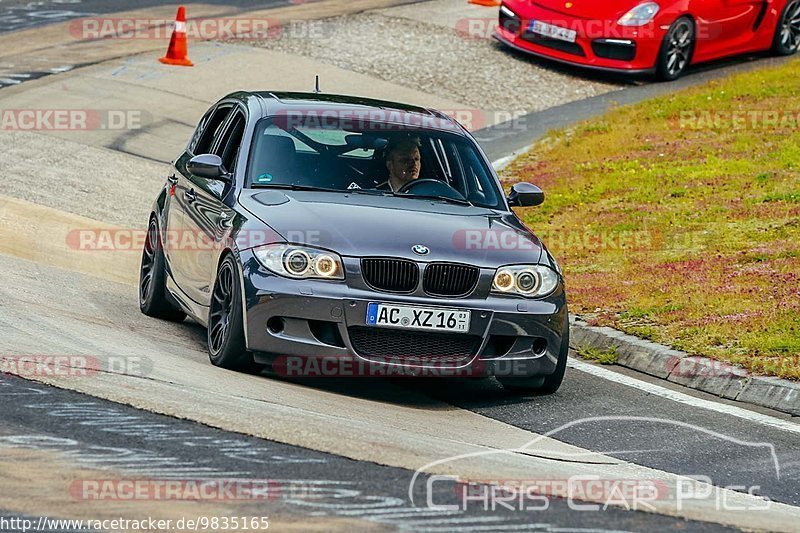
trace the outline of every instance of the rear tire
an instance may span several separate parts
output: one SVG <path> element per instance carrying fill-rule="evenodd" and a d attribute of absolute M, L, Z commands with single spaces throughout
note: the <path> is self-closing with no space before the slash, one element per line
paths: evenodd
<path fill-rule="evenodd" d="M 263 367 L 254 361 L 252 353 L 246 350 L 243 322 L 242 299 L 237 267 L 233 255 L 229 254 L 220 263 L 214 285 L 209 313 L 207 342 L 210 362 L 215 366 L 230 370 L 250 373 L 259 372 Z"/>
<path fill-rule="evenodd" d="M 658 79 L 664 81 L 674 81 L 681 77 L 690 66 L 694 51 L 696 39 L 696 35 L 694 22 L 689 17 L 681 17 L 674 22 L 665 36 L 659 53 L 656 71 Z"/>
<path fill-rule="evenodd" d="M 555 394 L 560 388 L 563 382 L 566 372 L 569 350 L 569 325 L 562 339 L 556 370 L 552 375 L 545 376 L 529 377 L 497 378 L 505 389 L 515 394 L 525 395 L 525 394 L 548 395 Z"/>
<path fill-rule="evenodd" d="M 165 283 L 166 275 L 164 254 L 155 217 L 151 218 L 149 223 L 143 251 L 140 269 L 139 291 L 140 311 L 147 316 L 178 322 L 183 321 L 186 317 L 185 313 L 172 303 L 166 290 Z"/>
<path fill-rule="evenodd" d="M 779 56 L 788 56 L 797 53 L 800 48 L 800 0 L 795 0 L 788 3 L 781 14 L 775 33 L 773 40 L 772 53 Z"/>

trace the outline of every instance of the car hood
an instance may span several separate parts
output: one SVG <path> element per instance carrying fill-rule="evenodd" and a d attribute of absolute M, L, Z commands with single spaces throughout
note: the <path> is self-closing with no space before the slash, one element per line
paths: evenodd
<path fill-rule="evenodd" d="M 611 20 L 615 22 L 623 15 L 631 9 L 645 0 L 606 0 L 602 1 L 592 0 L 534 0 L 533 3 L 562 14 L 581 18 L 601 20 Z"/>
<path fill-rule="evenodd" d="M 464 263 L 490 268 L 517 263 L 538 263 L 542 253 L 542 243 L 513 214 L 489 209 L 462 206 L 427 200 L 336 193 L 265 190 L 243 190 L 239 199 L 241 205 L 289 242 L 329 249 L 344 256 L 359 257 L 400 257 L 423 261 L 438 261 Z M 423 256 L 414 253 L 413 248 L 418 245 L 426 247 L 430 252 Z"/>

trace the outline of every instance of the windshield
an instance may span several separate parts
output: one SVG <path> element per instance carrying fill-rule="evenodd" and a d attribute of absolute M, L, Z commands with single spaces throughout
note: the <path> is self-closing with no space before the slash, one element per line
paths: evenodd
<path fill-rule="evenodd" d="M 418 197 L 495 209 L 505 209 L 502 195 L 494 177 L 475 146 L 459 135 L 431 130 L 415 130 L 383 124 L 360 124 L 358 128 L 349 123 L 345 129 L 340 123 L 328 121 L 324 124 L 299 124 L 265 118 L 257 125 L 248 166 L 247 186 L 251 188 L 272 187 L 327 190 Z"/>

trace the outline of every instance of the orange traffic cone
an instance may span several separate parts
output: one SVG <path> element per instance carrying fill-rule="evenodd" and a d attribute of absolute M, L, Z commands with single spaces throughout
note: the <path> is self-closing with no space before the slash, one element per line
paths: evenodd
<path fill-rule="evenodd" d="M 482 6 L 489 7 L 496 7 L 501 5 L 501 1 L 499 0 L 469 0 L 469 3 Z"/>
<path fill-rule="evenodd" d="M 185 7 L 181 6 L 178 10 L 176 18 L 175 28 L 171 37 L 167 53 L 165 57 L 160 58 L 160 62 L 171 65 L 188 66 L 194 66 L 187 56 L 188 50 L 186 27 L 186 12 Z"/>

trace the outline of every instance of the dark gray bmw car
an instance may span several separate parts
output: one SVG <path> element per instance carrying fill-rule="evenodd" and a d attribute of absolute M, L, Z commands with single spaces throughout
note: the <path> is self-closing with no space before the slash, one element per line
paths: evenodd
<path fill-rule="evenodd" d="M 554 393 L 564 379 L 569 343 L 568 314 L 562 272 L 541 241 L 523 225 L 511 208 L 535 206 L 545 201 L 543 192 L 531 184 L 516 184 L 507 197 L 486 156 L 465 128 L 438 111 L 383 101 L 313 93 L 241 92 L 224 97 L 204 115 L 184 152 L 177 158 L 165 185 L 152 207 L 141 266 L 140 305 L 143 314 L 170 320 L 182 320 L 188 315 L 208 328 L 209 359 L 215 366 L 247 372 L 271 367 L 273 371 L 302 376 L 327 368 L 327 375 L 392 375 L 497 377 L 508 389 Z"/>

